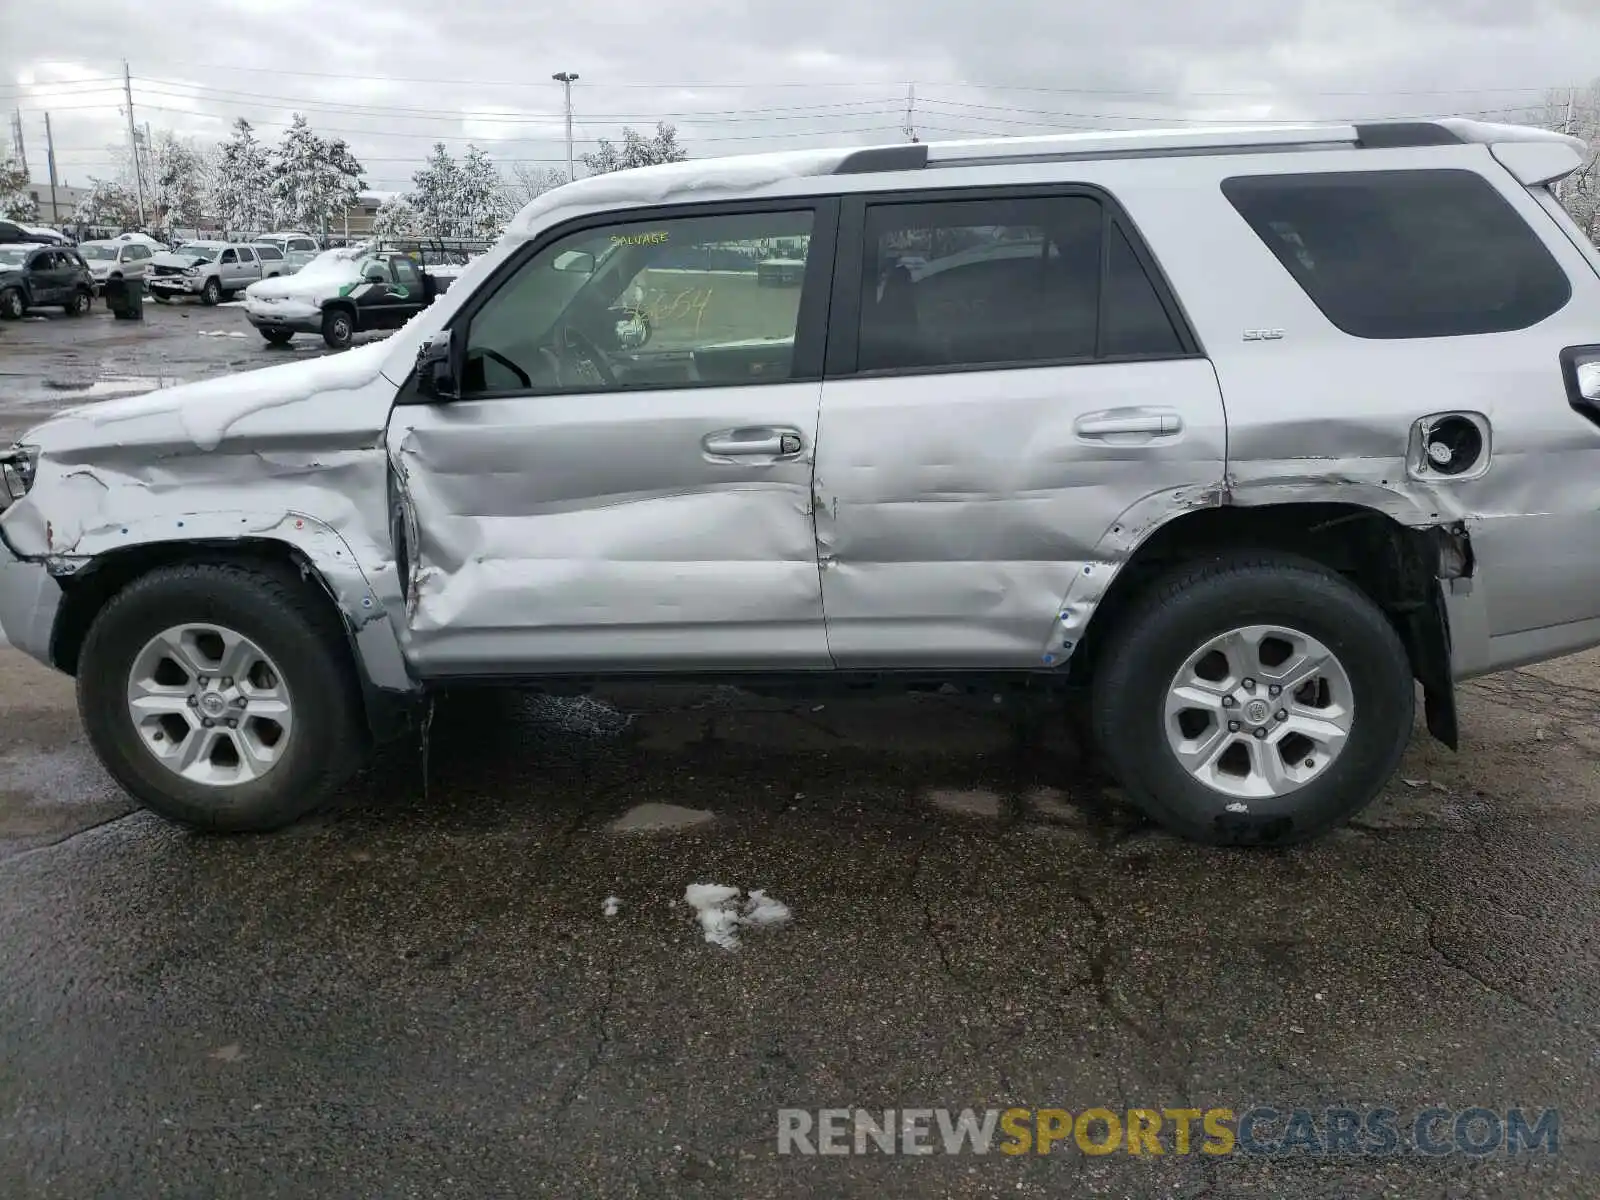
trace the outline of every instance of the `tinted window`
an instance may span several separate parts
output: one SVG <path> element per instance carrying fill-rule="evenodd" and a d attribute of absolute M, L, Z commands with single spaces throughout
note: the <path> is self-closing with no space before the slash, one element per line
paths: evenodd
<path fill-rule="evenodd" d="M 1091 360 L 1099 356 L 1182 355 L 1182 343 L 1128 238 L 1092 196 L 1063 196 L 869 205 L 867 212 L 858 369 L 866 371 Z"/>
<path fill-rule="evenodd" d="M 255 252 L 250 248 L 240 248 L 239 253 L 240 261 L 246 263 L 252 263 L 256 261 Z"/>
<path fill-rule="evenodd" d="M 420 297 L 423 284 L 418 268 L 411 260 L 403 257 L 397 257 L 392 259 L 390 264 L 395 282 L 405 288 L 413 290 L 416 295 Z"/>
<path fill-rule="evenodd" d="M 277 248 L 263 245 L 256 248 L 256 252 L 262 261 L 280 261 L 283 255 Z"/>
<path fill-rule="evenodd" d="M 693 217 L 595 227 L 569 235 L 543 247 L 485 302 L 467 330 L 467 391 L 564 391 L 768 383 L 790 379 L 810 242 L 811 211 Z"/>
<path fill-rule="evenodd" d="M 1223 183 L 1224 194 L 1333 324 L 1356 337 L 1391 339 L 1481 334 L 1526 328 L 1559 310 L 1570 297 L 1570 281 L 1544 245 L 1493 185 L 1472 171 L 1416 170 L 1233 178 Z"/>
<path fill-rule="evenodd" d="M 238 261 L 238 255 L 234 249 L 230 248 L 224 250 L 220 257 L 220 263 L 233 263 Z"/>

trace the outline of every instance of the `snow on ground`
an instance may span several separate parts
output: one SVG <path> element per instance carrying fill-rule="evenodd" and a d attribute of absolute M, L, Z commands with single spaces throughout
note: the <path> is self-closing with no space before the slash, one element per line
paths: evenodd
<path fill-rule="evenodd" d="M 740 946 L 739 931 L 741 927 L 765 927 L 786 924 L 793 916 L 788 906 L 758 889 L 752 889 L 741 907 L 739 903 L 741 888 L 712 883 L 688 885 L 683 900 L 696 912 L 707 942 L 731 950 Z"/>
<path fill-rule="evenodd" d="M 207 331 L 197 331 L 197 336 L 243 338 L 247 335 L 241 331 L 209 330 Z"/>
<path fill-rule="evenodd" d="M 603 904 L 602 911 L 606 917 L 614 917 L 618 912 L 620 908 L 621 902 L 619 898 L 615 896 L 608 896 Z"/>

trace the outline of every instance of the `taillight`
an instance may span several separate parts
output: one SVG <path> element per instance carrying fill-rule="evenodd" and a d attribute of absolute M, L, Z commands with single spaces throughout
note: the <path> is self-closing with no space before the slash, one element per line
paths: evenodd
<path fill-rule="evenodd" d="M 1596 425 L 1600 425 L 1600 345 L 1568 347 L 1561 352 L 1560 359 L 1570 405 L 1579 413 Z"/>

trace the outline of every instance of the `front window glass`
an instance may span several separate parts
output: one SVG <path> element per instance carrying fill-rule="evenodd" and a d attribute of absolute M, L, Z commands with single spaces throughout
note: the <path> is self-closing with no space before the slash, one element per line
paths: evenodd
<path fill-rule="evenodd" d="M 545 247 L 493 295 L 473 320 L 467 335 L 465 388 L 468 392 L 614 390 L 643 387 L 750 384 L 789 379 L 810 244 L 812 213 L 801 211 L 726 215 L 621 224 L 578 232 Z"/>
<path fill-rule="evenodd" d="M 117 250 L 113 247 L 90 245 L 81 245 L 78 250 L 84 258 L 91 261 L 117 261 Z"/>

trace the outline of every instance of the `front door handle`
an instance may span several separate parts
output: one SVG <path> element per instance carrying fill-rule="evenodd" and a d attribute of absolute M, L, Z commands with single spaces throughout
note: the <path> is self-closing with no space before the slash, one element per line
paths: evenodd
<path fill-rule="evenodd" d="M 1117 409 L 1085 414 L 1075 422 L 1075 431 L 1079 437 L 1096 440 L 1120 436 L 1130 436 L 1148 438 L 1174 435 L 1182 431 L 1182 419 L 1176 411 L 1161 409 Z"/>
<path fill-rule="evenodd" d="M 800 454 L 804 447 L 803 438 L 797 429 L 759 427 L 719 431 L 706 436 L 701 443 L 707 453 L 716 457 L 790 457 Z"/>

